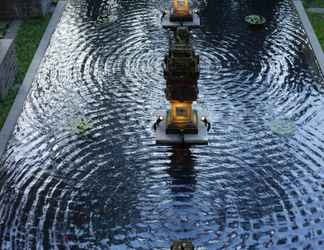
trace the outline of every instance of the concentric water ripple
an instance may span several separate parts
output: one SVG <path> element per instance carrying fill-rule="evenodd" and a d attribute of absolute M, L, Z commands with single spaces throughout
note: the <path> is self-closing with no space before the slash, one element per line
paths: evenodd
<path fill-rule="evenodd" d="M 200 10 L 204 27 L 194 32 L 194 45 L 201 58 L 201 77 L 199 81 L 199 105 L 207 108 L 213 125 L 208 146 L 198 147 L 162 147 L 154 145 L 154 135 L 151 127 L 156 111 L 168 107 L 164 95 L 165 84 L 161 64 L 168 49 L 168 34 L 160 25 L 161 11 L 169 5 L 167 0 L 70 0 L 57 28 L 2 161 L 0 172 L 0 249 L 167 249 L 174 239 L 190 239 L 203 249 L 324 249 L 324 106 L 323 83 L 304 52 L 307 45 L 303 29 L 289 0 L 241 0 L 193 1 L 194 7 Z M 250 30 L 242 21 L 245 15 L 258 12 L 268 19 L 265 29 L 258 32 Z M 288 136 L 279 136 L 271 130 L 271 123 L 277 119 L 288 119 L 296 125 L 295 133 Z M 91 129 L 84 134 L 77 133 L 76 123 L 81 117 L 90 122 Z M 110 20 L 106 24 L 96 20 Z"/>

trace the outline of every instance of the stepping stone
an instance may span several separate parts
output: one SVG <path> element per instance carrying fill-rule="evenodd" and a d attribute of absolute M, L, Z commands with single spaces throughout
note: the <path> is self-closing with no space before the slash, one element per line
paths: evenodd
<path fill-rule="evenodd" d="M 308 8 L 307 10 L 312 13 L 324 14 L 324 8 Z"/>

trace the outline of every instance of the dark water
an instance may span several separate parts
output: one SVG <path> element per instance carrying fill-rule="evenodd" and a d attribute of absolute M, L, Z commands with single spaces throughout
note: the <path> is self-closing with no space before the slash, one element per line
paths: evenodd
<path fill-rule="evenodd" d="M 324 249 L 324 93 L 321 81 L 307 64 L 304 56 L 305 40 L 300 23 L 288 0 L 277 1 L 227 0 L 195 1 L 195 7 L 200 9 L 205 29 L 194 31 L 194 45 L 201 56 L 200 105 L 209 109 L 212 126 L 209 145 L 189 148 L 158 147 L 154 145 L 154 136 L 151 126 L 155 111 L 167 107 L 163 91 L 165 86 L 161 64 L 168 47 L 168 35 L 160 26 L 161 10 L 168 5 L 166 0 L 129 0 L 101 1 L 71 0 L 55 33 L 2 162 L 0 173 L 0 249 L 165 249 L 176 239 L 188 238 L 204 249 Z M 265 30 L 257 32 L 250 31 L 241 20 L 249 13 L 262 13 L 268 20 Z M 271 121 L 282 118 L 289 119 L 298 127 L 294 135 L 278 136 L 271 129 Z M 84 136 L 79 135 L 74 127 L 80 116 L 88 119 L 92 127 Z M 110 14 L 110 24 L 97 24 L 95 20 Z"/>

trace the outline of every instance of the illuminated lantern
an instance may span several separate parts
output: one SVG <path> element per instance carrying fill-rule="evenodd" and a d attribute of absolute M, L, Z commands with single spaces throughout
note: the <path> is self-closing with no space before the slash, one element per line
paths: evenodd
<path fill-rule="evenodd" d="M 192 103 L 198 99 L 198 88 L 197 83 L 199 76 L 199 58 L 195 53 L 193 49 L 190 37 L 191 37 L 190 32 L 188 28 L 179 27 L 174 33 L 173 39 L 171 40 L 169 53 L 165 58 L 165 72 L 164 72 L 166 80 L 166 96 L 170 103 L 170 110 L 167 117 L 167 133 L 189 133 L 193 134 L 198 133 L 197 124 L 197 115 L 192 109 Z"/>
<path fill-rule="evenodd" d="M 209 122 L 205 115 L 205 111 L 201 110 L 198 111 L 193 109 L 193 102 L 197 100 L 198 96 L 199 62 L 199 56 L 195 54 L 191 40 L 191 29 L 200 28 L 200 18 L 198 12 L 194 12 L 190 11 L 189 0 L 173 0 L 170 12 L 164 10 L 162 18 L 162 26 L 172 32 L 169 42 L 170 47 L 168 53 L 164 59 L 164 75 L 166 82 L 165 94 L 167 99 L 170 103 L 170 108 L 166 111 L 161 111 L 153 127 L 156 133 L 156 143 L 160 145 L 175 145 L 179 144 L 196 145 L 203 145 L 208 144 L 208 132 L 211 127 Z"/>
<path fill-rule="evenodd" d="M 171 11 L 171 15 L 170 17 L 171 21 L 192 21 L 193 19 L 192 13 L 191 13 L 189 4 L 189 0 L 173 0 L 173 3 Z"/>
<path fill-rule="evenodd" d="M 182 102 L 178 101 L 171 101 L 171 108 L 168 112 L 167 117 L 167 124 L 166 133 L 171 134 L 196 134 L 198 133 L 198 129 L 197 125 L 198 121 L 197 112 L 192 110 L 192 102 L 186 101 Z"/>

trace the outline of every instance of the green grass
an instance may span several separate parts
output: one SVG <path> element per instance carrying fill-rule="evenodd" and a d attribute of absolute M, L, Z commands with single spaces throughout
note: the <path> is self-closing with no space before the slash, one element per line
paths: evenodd
<path fill-rule="evenodd" d="M 39 44 L 40 41 L 47 27 L 50 17 L 51 16 L 45 16 L 45 17 L 29 19 L 25 20 L 19 28 L 15 42 L 16 54 L 17 55 L 18 71 L 16 75 L 16 79 L 13 87 L 9 91 L 8 96 L 2 101 L 0 101 L 0 128 L 2 128 L 8 114 L 15 99 L 18 88 L 23 80 Z"/>
<path fill-rule="evenodd" d="M 47 27 L 49 20 L 50 16 L 45 16 L 45 17 L 30 19 L 23 22 L 18 31 L 15 43 L 16 46 L 17 60 L 19 68 L 16 78 L 16 81 L 18 84 L 22 82 L 31 62 L 36 51 L 38 47 L 40 41 Z"/>
<path fill-rule="evenodd" d="M 305 6 L 308 15 L 316 34 L 321 44 L 323 51 L 324 49 L 324 14 L 312 13 L 308 11 L 307 10 L 307 9 L 311 7 L 315 7 L 324 8 L 324 0 L 303 0 L 304 8 Z"/>
<path fill-rule="evenodd" d="M 317 7 L 324 8 L 324 1 L 322 0 L 303 0 L 304 6 L 307 8 L 313 7 Z"/>
<path fill-rule="evenodd" d="M 308 16 L 309 16 L 311 22 L 317 36 L 321 44 L 323 51 L 324 49 L 324 14 L 322 14 L 312 13 L 308 12 Z"/>

